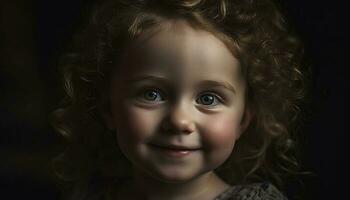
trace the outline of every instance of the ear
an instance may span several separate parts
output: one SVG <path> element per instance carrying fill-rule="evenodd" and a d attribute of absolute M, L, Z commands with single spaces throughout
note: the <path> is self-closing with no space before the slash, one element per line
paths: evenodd
<path fill-rule="evenodd" d="M 247 105 L 245 108 L 242 118 L 240 125 L 240 128 L 239 137 L 244 133 L 250 124 L 252 120 L 255 115 L 255 114 L 252 109 L 251 106 Z"/>

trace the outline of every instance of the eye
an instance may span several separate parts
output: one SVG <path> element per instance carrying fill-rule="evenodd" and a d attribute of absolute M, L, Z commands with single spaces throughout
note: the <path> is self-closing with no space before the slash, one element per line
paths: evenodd
<path fill-rule="evenodd" d="M 217 95 L 210 93 L 203 93 L 205 94 L 201 94 L 199 98 L 196 101 L 197 103 L 208 106 L 215 106 L 221 103 L 222 103 L 221 98 Z"/>
<path fill-rule="evenodd" d="M 141 93 L 143 99 L 147 101 L 164 101 L 164 97 L 163 99 L 161 92 L 155 89 L 147 89 L 143 91 L 142 94 Z"/>

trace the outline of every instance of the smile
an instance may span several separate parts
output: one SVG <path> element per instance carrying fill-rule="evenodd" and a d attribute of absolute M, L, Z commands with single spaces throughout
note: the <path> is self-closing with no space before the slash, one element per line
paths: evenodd
<path fill-rule="evenodd" d="M 159 152 L 172 157 L 176 157 L 179 158 L 187 156 L 195 152 L 200 150 L 200 148 L 192 148 L 180 146 L 162 145 L 154 144 L 150 144 L 150 146 L 158 152 Z"/>

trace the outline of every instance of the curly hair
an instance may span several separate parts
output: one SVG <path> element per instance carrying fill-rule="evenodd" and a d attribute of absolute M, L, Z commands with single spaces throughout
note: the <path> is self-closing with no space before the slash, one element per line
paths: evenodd
<path fill-rule="evenodd" d="M 71 48 L 62 58 L 60 65 L 62 70 L 66 96 L 63 100 L 61 107 L 53 112 L 52 117 L 53 127 L 68 140 L 68 145 L 64 152 L 54 159 L 54 167 L 59 178 L 72 183 L 77 188 L 84 188 L 93 177 L 122 177 L 128 169 L 127 162 L 114 142 L 114 136 L 105 127 L 101 113 L 108 109 L 109 103 L 106 97 L 112 72 L 117 67 L 118 63 L 129 44 L 139 36 L 158 27 L 167 20 L 176 19 L 185 19 L 192 27 L 209 31 L 224 42 L 241 64 L 248 87 L 247 100 L 253 109 L 255 116 L 248 129 L 237 142 L 235 149 L 229 159 L 215 171 L 226 181 L 231 184 L 253 182 L 259 180 L 268 180 L 283 190 L 283 179 L 296 175 L 300 170 L 300 162 L 298 156 L 297 136 L 301 132 L 302 116 L 308 89 L 308 68 L 303 61 L 303 45 L 292 32 L 276 3 L 271 0 L 144 0 L 116 0 L 112 1 L 102 1 L 97 4 L 91 17 L 83 31 L 77 35 Z"/>

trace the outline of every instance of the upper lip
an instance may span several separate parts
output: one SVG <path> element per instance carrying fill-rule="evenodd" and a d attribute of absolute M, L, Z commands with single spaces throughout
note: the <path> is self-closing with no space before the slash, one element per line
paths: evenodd
<path fill-rule="evenodd" d="M 177 150 L 198 150 L 202 148 L 198 147 L 192 147 L 181 145 L 167 144 L 151 143 L 149 144 L 157 147 L 164 148 L 165 148 Z"/>

